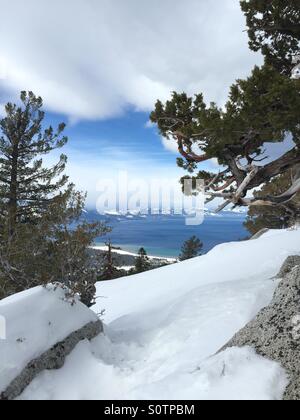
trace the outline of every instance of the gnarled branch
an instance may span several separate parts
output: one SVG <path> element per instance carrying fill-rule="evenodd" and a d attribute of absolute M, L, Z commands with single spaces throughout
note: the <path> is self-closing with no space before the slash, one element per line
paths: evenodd
<path fill-rule="evenodd" d="M 178 150 L 181 155 L 189 162 L 201 163 L 210 159 L 206 154 L 200 155 L 198 155 L 191 151 L 185 151 L 184 148 L 182 133 L 181 135 L 178 131 L 177 133 L 176 131 L 176 135 L 178 144 Z"/>

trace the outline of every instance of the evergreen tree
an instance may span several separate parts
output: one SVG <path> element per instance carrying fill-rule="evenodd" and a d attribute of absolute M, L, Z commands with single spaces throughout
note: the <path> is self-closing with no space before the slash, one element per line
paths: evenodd
<path fill-rule="evenodd" d="M 97 271 L 92 263 L 89 248 L 94 242 L 96 238 L 101 237 L 112 230 L 105 225 L 98 222 L 89 222 L 81 220 L 82 212 L 84 208 L 85 200 L 85 195 L 75 190 L 72 184 L 69 188 L 69 195 L 63 194 L 62 198 L 49 207 L 49 211 L 47 215 L 40 224 L 44 232 L 47 232 L 48 244 L 46 254 L 49 267 L 47 270 L 51 275 L 53 279 L 57 279 L 72 291 L 80 296 L 80 300 L 87 306 L 93 306 L 96 291 L 95 284 L 97 280 Z M 44 263 L 43 270 L 47 267 Z"/>
<path fill-rule="evenodd" d="M 127 274 L 124 270 L 120 270 L 116 267 L 116 263 L 112 253 L 113 248 L 110 240 L 106 245 L 107 246 L 107 250 L 102 258 L 103 258 L 103 260 L 101 270 L 101 275 L 99 278 L 100 282 L 102 280 L 105 280 L 103 281 L 115 279 L 125 276 Z"/>
<path fill-rule="evenodd" d="M 90 263 L 88 249 L 96 237 L 108 232 L 107 227 L 99 223 L 87 223 L 80 220 L 85 201 L 85 195 L 74 190 L 74 185 L 68 183 L 68 177 L 63 174 L 67 158 L 62 154 L 59 162 L 51 168 L 44 167 L 41 156 L 65 145 L 68 138 L 61 136 L 65 124 L 61 124 L 56 132 L 50 127 L 43 131 L 42 124 L 45 116 L 42 110 L 42 100 L 31 93 L 21 92 L 21 107 L 8 103 L 5 108 L 7 114 L 0 122 L 1 137 L 0 144 L 0 298 L 41 284 L 60 283 L 71 289 L 72 293 L 80 295 L 82 301 L 89 306 L 92 304 L 95 292 L 96 274 Z"/>
<path fill-rule="evenodd" d="M 157 124 L 162 136 L 176 141 L 181 158 L 177 161 L 178 165 L 192 174 L 183 178 L 181 182 L 188 178 L 193 180 L 193 187 L 197 188 L 196 179 L 205 179 L 205 191 L 210 201 L 219 196 L 225 200 L 219 211 L 231 203 L 237 206 L 250 206 L 255 204 L 255 200 L 247 197 L 248 192 L 263 185 L 277 176 L 286 172 L 300 163 L 300 112 L 300 80 L 293 80 L 279 73 L 272 67 L 266 65 L 260 68 L 255 67 L 250 77 L 245 80 L 238 80 L 231 88 L 229 98 L 225 108 L 220 110 L 214 103 L 209 106 L 204 102 L 203 95 L 199 94 L 192 98 L 184 94 L 173 93 L 172 98 L 164 104 L 159 100 L 150 118 L 152 122 Z M 290 133 L 296 146 L 272 162 L 264 165 L 262 162 L 266 159 L 265 144 L 272 142 L 277 143 L 285 141 L 287 133 Z M 279 197 L 261 198 L 265 205 L 274 204 L 283 204 L 291 200 L 300 189 L 300 170 L 295 176 L 286 192 Z M 217 159 L 222 168 L 219 174 L 198 170 L 198 165 L 213 158 Z"/>
<path fill-rule="evenodd" d="M 300 5 L 299 0 L 241 0 L 242 11 L 246 14 L 250 48 L 255 51 L 261 50 L 266 59 L 267 64 L 271 64 L 277 69 L 287 75 L 291 75 L 293 57 L 300 55 Z"/>
<path fill-rule="evenodd" d="M 193 236 L 183 244 L 179 258 L 179 261 L 183 261 L 191 259 L 199 256 L 203 248 L 203 244 L 200 240 L 200 239 L 195 236 Z"/>
<path fill-rule="evenodd" d="M 151 263 L 146 251 L 144 248 L 140 248 L 138 252 L 138 256 L 136 259 L 135 266 L 133 270 L 134 273 L 136 274 L 151 270 Z"/>
<path fill-rule="evenodd" d="M 42 126 L 45 115 L 42 109 L 42 99 L 31 93 L 21 92 L 21 107 L 9 102 L 5 108 L 6 115 L 0 122 L 0 129 L 2 134 L 0 138 L 0 211 L 2 223 L 6 224 L 8 236 L 13 237 L 17 223 L 30 223 L 41 217 L 47 210 L 48 204 L 55 200 L 56 196 L 67 183 L 68 179 L 63 173 L 66 162 L 66 156 L 62 154 L 58 163 L 51 168 L 44 168 L 41 156 L 47 154 L 56 149 L 63 147 L 68 140 L 62 134 L 66 125 L 60 124 L 56 132 L 50 127 L 43 131 Z"/>

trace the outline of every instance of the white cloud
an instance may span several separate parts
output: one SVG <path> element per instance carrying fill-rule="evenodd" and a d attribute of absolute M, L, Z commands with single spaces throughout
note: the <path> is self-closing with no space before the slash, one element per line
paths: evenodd
<path fill-rule="evenodd" d="M 150 129 L 156 128 L 156 124 L 151 122 L 149 119 L 145 124 L 144 128 L 145 126 L 145 128 Z"/>
<path fill-rule="evenodd" d="M 247 35 L 244 31 L 244 18 L 240 10 L 238 1 L 230 0 L 217 1 L 213 0 L 153 0 L 149 2 L 138 0 L 10 0 L 0 0 L 1 20 L 0 33 L 1 37 L 0 57 L 6 64 L 6 79 L 1 81 L 2 87 L 15 93 L 22 89 L 30 89 L 42 96 L 48 109 L 67 114 L 73 119 L 80 118 L 94 119 L 112 117 L 120 114 L 130 107 L 139 110 L 150 111 L 157 98 L 167 99 L 172 89 L 191 93 L 203 91 L 208 99 L 224 103 L 230 85 L 235 78 L 245 76 L 260 58 L 248 50 Z"/>
<path fill-rule="evenodd" d="M 154 180 L 167 180 L 172 179 L 178 182 L 183 174 L 182 169 L 178 168 L 172 160 L 162 165 L 157 159 L 155 155 L 148 154 L 146 157 L 142 151 L 137 151 L 135 155 L 123 149 L 112 147 L 102 147 L 101 151 L 101 155 L 96 153 L 95 150 L 77 150 L 69 144 L 65 147 L 64 152 L 68 157 L 68 161 L 66 169 L 66 174 L 70 177 L 70 181 L 76 185 L 76 189 L 88 192 L 87 202 L 87 206 L 94 208 L 99 194 L 97 191 L 97 184 L 105 179 L 116 180 L 121 172 L 126 172 L 130 180 L 150 182 Z M 58 162 L 61 151 L 57 150 L 44 157 L 44 163 L 47 168 Z"/>
<path fill-rule="evenodd" d="M 173 139 L 171 138 L 169 139 L 162 137 L 162 143 L 165 149 L 173 153 L 178 155 L 178 146 L 177 142 Z"/>

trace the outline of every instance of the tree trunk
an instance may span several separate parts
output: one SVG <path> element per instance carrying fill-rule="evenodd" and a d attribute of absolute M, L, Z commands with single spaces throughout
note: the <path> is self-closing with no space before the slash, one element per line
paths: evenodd
<path fill-rule="evenodd" d="M 9 240 L 14 236 L 17 220 L 17 205 L 18 175 L 18 146 L 16 143 L 13 147 L 12 159 L 11 174 L 10 184 L 8 213 L 9 233 Z"/>

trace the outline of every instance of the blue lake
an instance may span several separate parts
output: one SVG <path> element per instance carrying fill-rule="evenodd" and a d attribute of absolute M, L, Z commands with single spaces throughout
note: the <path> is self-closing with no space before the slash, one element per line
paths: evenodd
<path fill-rule="evenodd" d="M 250 235 L 243 225 L 245 219 L 245 215 L 230 213 L 224 213 L 220 216 L 206 216 L 203 224 L 196 226 L 186 226 L 184 216 L 171 215 L 150 215 L 146 217 L 131 217 L 103 216 L 99 215 L 95 212 L 90 212 L 85 216 L 89 220 L 96 220 L 106 221 L 113 229 L 111 233 L 104 238 L 97 238 L 96 245 L 103 245 L 106 240 L 110 239 L 114 246 L 118 246 L 125 250 L 132 252 L 136 252 L 140 247 L 144 247 L 147 251 L 149 255 L 153 255 L 165 257 L 177 257 L 180 253 L 181 247 L 184 241 L 195 235 L 200 238 L 204 245 L 204 252 L 207 252 L 217 245 L 221 243 L 242 240 Z"/>

